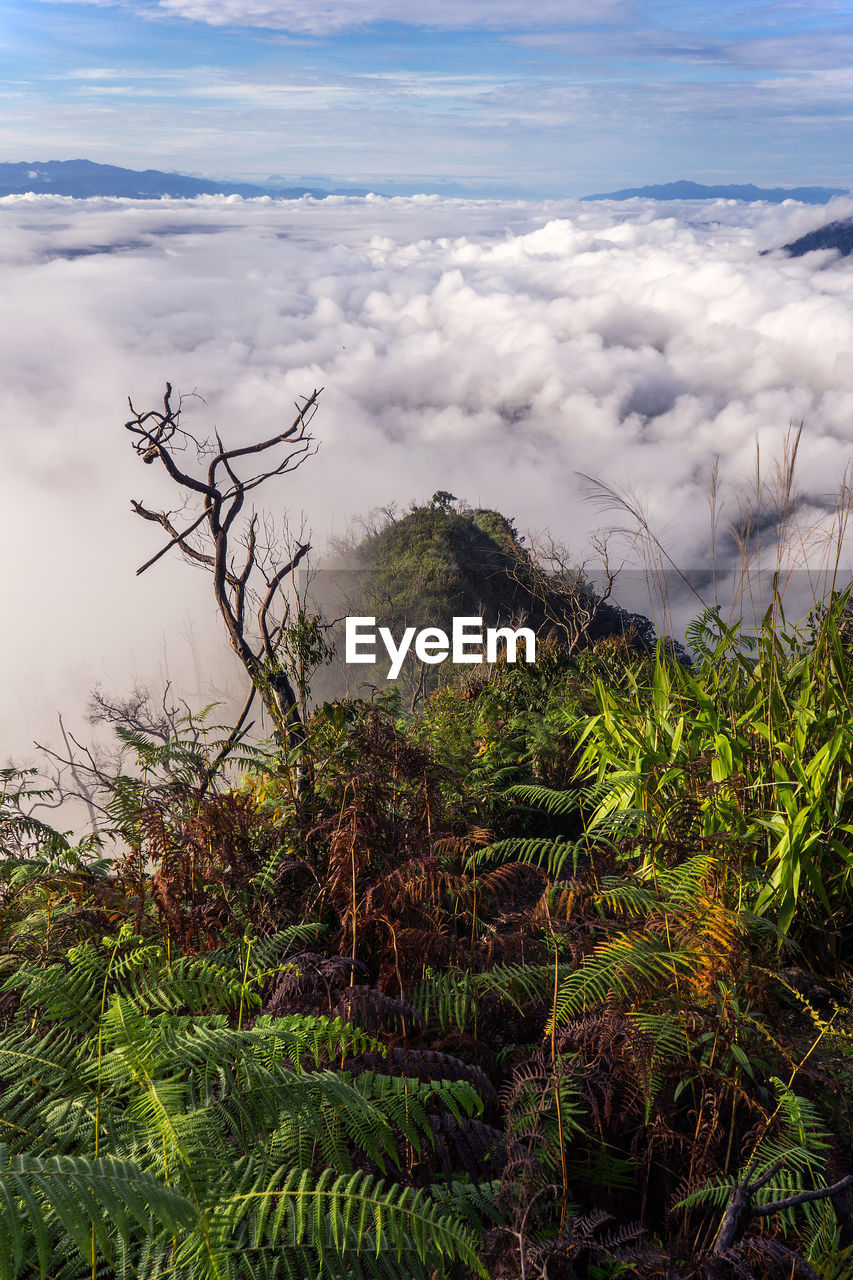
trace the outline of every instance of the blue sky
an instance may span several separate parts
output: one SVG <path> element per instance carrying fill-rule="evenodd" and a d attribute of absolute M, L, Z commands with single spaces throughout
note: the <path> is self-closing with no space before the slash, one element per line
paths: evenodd
<path fill-rule="evenodd" d="M 292 0 L 5 0 L 0 38 L 0 160 L 47 160 L 83 156 L 102 162 L 246 179 L 321 177 L 391 190 L 456 183 L 465 187 L 560 196 L 685 177 L 708 182 L 752 180 L 764 185 L 853 185 L 853 5 L 846 0 L 793 0 L 783 3 L 690 0 Z"/>

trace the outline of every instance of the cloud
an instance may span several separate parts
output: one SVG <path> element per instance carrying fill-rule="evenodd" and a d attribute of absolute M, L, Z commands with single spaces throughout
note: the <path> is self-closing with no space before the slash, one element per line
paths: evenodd
<path fill-rule="evenodd" d="M 589 5 L 578 0 L 543 0 L 533 8 L 516 0 L 428 0 L 414 8 L 407 0 L 330 0 L 318 3 L 313 0 L 158 0 L 157 11 L 217 26 L 259 27 L 317 35 L 363 27 L 382 22 L 448 29 L 459 28 L 501 28 L 584 25 L 590 22 Z M 624 17 L 630 6 L 622 0 L 599 0 L 595 15 L 596 24 Z"/>
<path fill-rule="evenodd" d="M 167 668 L 192 700 L 207 701 L 212 684 L 238 693 L 242 677 L 229 656 L 204 575 L 168 558 L 138 580 L 134 571 L 155 549 L 151 528 L 131 516 L 130 497 L 175 504 L 167 486 L 132 457 L 122 427 L 129 393 L 139 407 L 157 404 L 167 378 L 181 391 L 200 390 L 208 404 L 192 401 L 187 413 L 201 434 L 217 425 L 228 441 L 247 442 L 291 417 L 296 397 L 324 385 L 316 428 L 322 446 L 317 457 L 268 497 L 275 512 L 305 513 L 319 546 L 372 506 L 427 497 L 439 487 L 514 515 L 522 528 L 549 528 L 583 555 L 590 533 L 608 519 L 584 502 L 577 471 L 635 487 L 683 562 L 697 565 L 707 556 L 707 481 L 717 454 L 725 484 L 748 480 L 758 439 L 765 459 L 778 452 L 788 422 L 805 422 L 800 477 L 815 513 L 830 501 L 853 445 L 853 398 L 848 355 L 853 346 L 853 267 L 849 261 L 758 255 L 835 217 L 853 213 L 853 200 L 820 209 L 795 205 L 507 203 L 414 198 L 282 202 L 222 199 L 146 202 L 11 197 L 0 202 L 0 322 L 3 326 L 0 506 L 7 589 L 0 675 L 4 751 L 20 752 L 56 709 L 78 710 L 98 677 L 119 689 Z"/>
<path fill-rule="evenodd" d="M 13 70 L 26 68 L 26 77 L 13 85 L 16 110 L 0 122 L 8 154 L 38 157 L 85 155 L 101 161 L 261 181 L 270 173 L 329 173 L 343 184 L 382 186 L 383 175 L 403 182 L 447 180 L 543 195 L 576 194 L 687 176 L 703 181 L 748 179 L 766 185 L 818 182 L 842 186 L 847 165 L 843 125 L 850 118 L 853 25 L 834 7 L 725 4 L 619 1 L 597 6 L 557 0 L 523 6 L 516 0 L 427 0 L 420 6 L 389 0 L 314 5 L 305 0 L 129 0 L 93 8 L 84 0 L 37 0 L 19 23 Z M 48 24 L 65 52 L 59 62 L 44 34 Z"/>
<path fill-rule="evenodd" d="M 598 0 L 593 18 L 585 0 L 542 0 L 533 8 L 519 0 L 426 0 L 414 8 L 407 0 L 135 0 L 128 0 L 124 6 L 143 14 L 169 16 L 219 27 L 258 28 L 317 36 L 364 28 L 381 22 L 439 29 L 476 29 L 497 30 L 598 25 L 629 18 L 635 10 L 634 0 Z M 47 0 L 55 4 L 84 4 L 113 8 L 118 0 Z"/>

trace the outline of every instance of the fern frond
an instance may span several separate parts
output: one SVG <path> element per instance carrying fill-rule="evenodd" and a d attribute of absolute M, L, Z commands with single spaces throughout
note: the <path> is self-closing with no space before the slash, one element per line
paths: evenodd
<path fill-rule="evenodd" d="M 31 1260 L 37 1259 L 41 1276 L 55 1277 L 54 1263 L 63 1260 L 58 1250 L 62 1236 L 70 1238 L 83 1260 L 91 1266 L 93 1236 L 99 1254 L 108 1260 L 115 1255 L 115 1236 L 126 1247 L 134 1227 L 146 1235 L 155 1226 L 173 1235 L 192 1229 L 198 1214 L 180 1192 L 141 1170 L 133 1163 L 108 1156 L 95 1159 L 67 1156 L 35 1157 L 23 1154 L 11 1158 L 5 1145 L 0 1145 L 0 1263 L 4 1279 L 14 1280 Z"/>
<path fill-rule="evenodd" d="M 515 837 L 499 841 L 473 852 L 469 860 L 472 867 L 496 863 L 517 862 L 534 866 L 546 871 L 548 875 L 558 879 L 562 874 L 566 863 L 570 858 L 575 875 L 580 857 L 587 847 L 584 841 L 572 841 L 565 839 Z"/>
<path fill-rule="evenodd" d="M 218 1208 L 210 1223 L 213 1234 L 232 1234 L 240 1222 L 249 1218 L 258 1245 L 284 1247 L 305 1246 L 322 1260 L 328 1252 L 340 1256 L 388 1253 L 401 1261 L 411 1257 L 434 1265 L 455 1259 L 485 1279 L 488 1274 L 479 1259 L 472 1230 L 426 1192 L 389 1185 L 363 1172 L 337 1176 L 329 1169 L 315 1179 L 308 1171 L 289 1171 L 274 1188 L 234 1191 Z M 196 1280 L 213 1280 L 214 1274 L 208 1267 L 202 1242 L 194 1235 L 180 1243 L 177 1254 L 178 1265 L 188 1266 Z"/>
<path fill-rule="evenodd" d="M 576 790 L 557 790 L 536 784 L 520 784 L 507 789 L 506 795 L 518 799 L 521 803 L 555 816 L 565 816 L 578 811 L 584 794 Z"/>
<path fill-rule="evenodd" d="M 624 935 L 599 943 L 578 969 L 573 970 L 560 986 L 555 1002 L 554 1011 L 546 1026 L 545 1035 L 550 1035 L 553 1028 L 566 1020 L 605 1003 L 610 991 L 615 992 L 624 998 L 629 998 L 644 984 L 658 985 L 671 983 L 673 976 L 680 973 L 691 974 L 700 962 L 688 953 L 670 951 L 654 934 Z"/>

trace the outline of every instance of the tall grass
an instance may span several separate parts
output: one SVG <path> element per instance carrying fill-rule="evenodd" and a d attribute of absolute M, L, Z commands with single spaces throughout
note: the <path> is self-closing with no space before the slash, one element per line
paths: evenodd
<path fill-rule="evenodd" d="M 685 634 L 694 659 L 692 667 L 673 662 L 662 645 L 650 669 L 629 671 L 621 684 L 596 682 L 597 715 L 577 723 L 581 775 L 602 784 L 598 803 L 589 820 L 593 828 L 628 812 L 651 850 L 691 838 L 710 850 L 724 841 L 743 867 L 745 902 L 758 914 L 772 914 L 782 931 L 817 928 L 835 952 L 850 911 L 853 858 L 853 614 L 849 589 L 842 590 L 842 562 L 853 497 L 848 468 L 831 503 L 804 496 L 796 482 L 802 427 L 787 431 L 781 459 L 766 472 L 758 446 L 751 489 L 735 492 L 736 517 L 727 528 L 728 565 L 735 582 L 726 617 L 718 595 L 722 508 L 718 468 L 712 472 L 709 500 L 711 515 L 710 556 L 714 593 Z M 592 480 L 596 497 L 613 504 L 633 521 L 632 536 L 644 555 L 660 618 L 670 625 L 673 616 L 669 585 L 674 575 L 700 600 L 699 592 L 657 536 L 637 497 Z M 793 623 L 786 617 L 786 599 L 796 576 L 810 588 L 806 612 Z"/>

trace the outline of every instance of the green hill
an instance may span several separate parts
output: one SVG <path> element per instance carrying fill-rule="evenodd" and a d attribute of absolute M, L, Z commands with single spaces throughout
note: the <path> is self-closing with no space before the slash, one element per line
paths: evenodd
<path fill-rule="evenodd" d="M 320 607 L 327 617 L 370 616 L 398 638 L 407 627 L 437 627 L 450 634 L 454 617 L 480 617 L 485 627 L 531 628 L 540 641 L 550 637 L 572 653 L 608 636 L 623 636 L 635 651 L 649 653 L 654 645 L 654 628 L 647 618 L 626 612 L 599 597 L 580 569 L 569 567 L 563 555 L 558 566 L 527 548 L 512 519 L 493 509 L 467 507 L 442 490 L 427 504 L 413 506 L 405 515 L 389 518 L 383 526 L 367 534 L 349 550 L 346 569 L 322 575 Z M 376 666 L 346 669 L 345 676 L 349 692 L 354 681 L 375 680 L 383 683 L 389 665 L 380 645 Z M 401 680 L 405 688 L 413 679 L 422 685 L 424 676 L 411 654 L 404 664 Z M 427 672 L 427 687 L 447 679 L 453 667 L 445 662 Z M 337 646 L 339 657 L 344 654 L 342 638 Z"/>
<path fill-rule="evenodd" d="M 454 616 L 481 616 L 486 626 L 510 624 L 530 626 L 541 637 L 566 625 L 576 631 L 589 615 L 589 625 L 577 648 L 612 634 L 630 634 L 643 650 L 654 642 L 651 622 L 600 600 L 580 569 L 553 568 L 527 549 L 512 520 L 494 509 L 465 507 L 449 494 L 439 491 L 429 504 L 417 506 L 360 542 L 356 555 L 365 574 L 364 599 L 373 602 L 385 625 L 449 626 Z"/>

